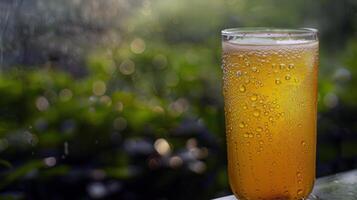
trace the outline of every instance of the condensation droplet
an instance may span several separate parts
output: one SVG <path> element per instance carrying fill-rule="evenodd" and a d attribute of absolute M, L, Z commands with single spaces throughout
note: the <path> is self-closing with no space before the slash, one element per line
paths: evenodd
<path fill-rule="evenodd" d="M 255 110 L 253 113 L 253 114 L 255 117 L 259 117 L 260 113 L 260 111 L 259 110 Z"/>
<path fill-rule="evenodd" d="M 247 138 L 249 137 L 249 133 L 244 133 L 244 135 L 242 135 L 246 138 Z"/>
<path fill-rule="evenodd" d="M 239 88 L 240 93 L 241 92 L 245 92 L 246 91 L 246 87 L 244 85 L 240 85 Z"/>
<path fill-rule="evenodd" d="M 300 190 L 297 190 L 297 195 L 299 195 L 299 196 L 303 194 L 303 190 L 302 189 L 298 189 Z"/>
<path fill-rule="evenodd" d="M 294 68 L 294 64 L 289 64 L 288 67 L 288 69 L 293 69 Z"/>
<path fill-rule="evenodd" d="M 239 77 L 243 74 L 242 73 L 239 69 L 236 74 L 238 78 Z"/>
<path fill-rule="evenodd" d="M 290 80 L 291 78 L 292 77 L 288 74 L 285 76 L 285 80 Z"/>
<path fill-rule="evenodd" d="M 253 101 L 256 101 L 257 99 L 257 95 L 253 94 L 255 95 L 252 95 L 250 99 Z"/>
<path fill-rule="evenodd" d="M 258 128 L 257 126 L 256 131 L 261 132 L 263 131 L 263 128 L 259 127 Z"/>
<path fill-rule="evenodd" d="M 281 81 L 278 77 L 275 81 L 275 84 L 280 85 L 281 83 Z"/>
<path fill-rule="evenodd" d="M 281 70 L 285 68 L 286 65 L 282 63 L 281 65 L 280 63 L 280 68 Z"/>
<path fill-rule="evenodd" d="M 245 127 L 245 123 L 244 122 L 240 122 L 239 125 L 240 128 L 244 128 Z"/>
<path fill-rule="evenodd" d="M 304 141 L 302 141 L 301 144 L 302 146 L 306 146 L 306 142 Z"/>
<path fill-rule="evenodd" d="M 253 67 L 250 69 L 254 72 L 257 72 L 257 67 Z"/>

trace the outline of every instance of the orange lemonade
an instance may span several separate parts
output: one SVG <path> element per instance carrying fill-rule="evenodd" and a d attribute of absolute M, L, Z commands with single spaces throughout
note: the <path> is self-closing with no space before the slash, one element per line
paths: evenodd
<path fill-rule="evenodd" d="M 313 187 L 315 176 L 317 98 L 318 54 L 318 40 L 284 40 L 280 42 L 256 38 L 253 40 L 223 41 L 223 85 L 225 105 L 226 130 L 228 154 L 228 166 L 230 186 L 236 197 L 241 200 L 276 199 L 304 199 L 309 195 Z"/>

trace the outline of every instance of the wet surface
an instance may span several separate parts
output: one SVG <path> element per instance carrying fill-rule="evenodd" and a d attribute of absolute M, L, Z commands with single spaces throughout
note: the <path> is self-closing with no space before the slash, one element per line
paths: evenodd
<path fill-rule="evenodd" d="M 357 170 L 352 171 L 344 172 L 329 176 L 320 178 L 316 181 L 313 192 L 307 200 L 335 200 L 339 199 L 348 200 L 357 200 Z M 216 199 L 214 200 L 236 200 L 236 198 L 232 195 Z"/>

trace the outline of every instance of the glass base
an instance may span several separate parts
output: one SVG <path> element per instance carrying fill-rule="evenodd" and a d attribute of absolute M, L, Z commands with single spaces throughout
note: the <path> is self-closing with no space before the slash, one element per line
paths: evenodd
<path fill-rule="evenodd" d="M 230 196 L 222 197 L 223 198 L 212 199 L 215 200 L 240 200 L 238 199 L 233 195 Z M 310 194 L 308 198 L 301 199 L 304 200 L 324 200 L 320 198 L 319 197 L 313 194 Z"/>

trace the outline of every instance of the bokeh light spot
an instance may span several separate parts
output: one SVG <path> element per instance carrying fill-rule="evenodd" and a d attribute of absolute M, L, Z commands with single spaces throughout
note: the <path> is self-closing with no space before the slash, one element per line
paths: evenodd
<path fill-rule="evenodd" d="M 196 161 L 191 163 L 190 163 L 188 167 L 189 167 L 190 170 L 198 174 L 203 174 L 201 173 L 205 172 L 206 168 L 206 164 L 204 162 L 200 161 Z"/>
<path fill-rule="evenodd" d="M 56 165 L 57 161 L 55 157 L 48 157 L 43 160 L 44 164 L 48 167 L 52 167 Z"/>
<path fill-rule="evenodd" d="M 64 89 L 60 91 L 59 96 L 60 100 L 63 101 L 68 101 L 72 98 L 73 94 L 71 90 L 69 89 Z"/>
<path fill-rule="evenodd" d="M 130 75 L 135 72 L 135 64 L 132 60 L 128 59 L 125 60 L 120 64 L 119 69 L 120 72 L 125 75 Z"/>
<path fill-rule="evenodd" d="M 116 118 L 113 122 L 113 126 L 116 130 L 120 130 L 120 131 L 125 129 L 127 126 L 127 121 L 126 119 L 122 117 L 120 117 Z"/>
<path fill-rule="evenodd" d="M 123 111 L 124 106 L 122 102 L 120 102 L 120 101 L 115 104 L 115 109 L 120 112 Z"/>
<path fill-rule="evenodd" d="M 106 95 L 104 96 L 103 96 L 100 98 L 100 102 L 105 105 L 108 106 L 110 106 L 112 103 L 112 101 L 110 97 Z"/>
<path fill-rule="evenodd" d="M 173 169 L 181 167 L 183 163 L 183 161 L 181 157 L 177 156 L 174 156 L 170 158 L 169 163 L 170 167 L 175 168 Z"/>
<path fill-rule="evenodd" d="M 145 41 L 143 39 L 139 38 L 136 38 L 131 42 L 130 47 L 132 52 L 136 54 L 140 54 L 144 52 L 146 47 Z"/>
<path fill-rule="evenodd" d="M 96 96 L 100 96 L 104 94 L 105 94 L 106 90 L 106 84 L 102 81 L 95 81 L 93 84 L 92 88 L 93 94 L 98 95 Z"/>
<path fill-rule="evenodd" d="M 169 144 L 166 139 L 160 138 L 155 141 L 154 146 L 155 150 L 161 155 L 167 155 L 171 152 L 171 148 Z"/>
<path fill-rule="evenodd" d="M 39 96 L 36 100 L 36 106 L 39 111 L 43 111 L 47 110 L 49 106 L 49 102 L 48 102 L 47 98 L 46 98 L 42 96 L 40 98 Z"/>

